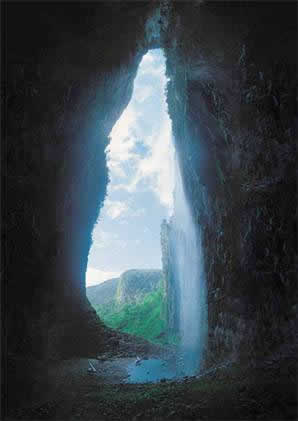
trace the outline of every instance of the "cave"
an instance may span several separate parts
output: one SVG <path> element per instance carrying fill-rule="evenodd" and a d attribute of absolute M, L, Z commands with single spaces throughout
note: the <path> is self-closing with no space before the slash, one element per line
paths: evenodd
<path fill-rule="evenodd" d="M 194 0 L 187 2 L 156 1 L 48 2 L 2 2 L 1 7 L 3 22 L 3 62 L 1 98 L 2 112 L 2 240 L 2 410 L 11 419 L 99 419 L 132 419 L 140 413 L 142 419 L 164 418 L 181 419 L 204 416 L 210 419 L 254 419 L 259 414 L 262 419 L 297 419 L 297 238 L 296 225 L 297 31 L 297 4 L 293 2 L 261 2 Z M 92 232 L 105 198 L 108 180 L 105 150 L 112 128 L 129 102 L 138 66 L 143 56 L 152 48 L 162 48 L 165 54 L 168 79 L 167 100 L 186 198 L 201 235 L 205 269 L 208 331 L 202 360 L 205 370 L 211 369 L 227 361 L 243 370 L 250 369 L 249 384 L 240 387 L 240 394 L 255 396 L 243 409 L 233 405 L 239 396 L 233 392 L 225 404 L 219 399 L 208 401 L 207 408 L 183 404 L 174 409 L 165 405 L 163 413 L 153 413 L 155 406 L 162 408 L 162 395 L 156 395 L 158 402 L 140 410 L 134 400 L 122 406 L 120 415 L 110 408 L 101 413 L 85 390 L 86 404 L 91 412 L 72 412 L 70 401 L 56 410 L 53 396 L 59 390 L 57 372 L 52 368 L 85 358 L 93 358 L 111 348 L 118 349 L 121 343 L 97 316 L 86 297 L 85 276 Z M 170 254 L 164 258 L 169 324 L 174 328 L 177 315 L 171 272 L 175 262 Z M 226 378 L 233 378 L 235 371 L 226 367 Z M 216 382 L 215 393 L 224 393 Z M 71 387 L 78 391 L 78 385 L 74 379 Z M 175 400 L 169 388 L 168 399 Z M 170 225 L 163 228 L 169 233 L 172 229 Z M 113 398 L 113 384 L 108 400 Z"/>

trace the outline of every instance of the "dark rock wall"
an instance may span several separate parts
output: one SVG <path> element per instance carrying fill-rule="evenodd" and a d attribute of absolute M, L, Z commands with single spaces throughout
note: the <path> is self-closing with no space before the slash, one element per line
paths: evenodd
<path fill-rule="evenodd" d="M 85 297 L 85 273 L 92 231 L 105 195 L 108 178 L 104 150 L 108 143 L 109 132 L 129 101 L 138 64 L 143 54 L 154 40 L 145 24 L 153 6 L 143 2 L 10 2 L 2 6 L 5 28 L 6 65 L 3 75 L 2 103 L 5 111 L 4 118 L 6 125 L 3 147 L 3 182 L 4 192 L 3 232 L 6 257 L 4 297 L 7 332 L 7 344 L 9 352 L 51 357 L 83 353 L 101 345 L 102 327 Z"/>
<path fill-rule="evenodd" d="M 207 363 L 220 359 L 245 357 L 258 358 L 282 343 L 292 343 L 297 333 L 297 305 L 296 194 L 295 158 L 296 148 L 297 31 L 297 4 L 284 2 L 207 2 L 175 2 L 169 12 L 169 30 L 164 36 L 166 50 L 168 75 L 171 80 L 168 85 L 168 103 L 187 196 L 195 219 L 202 228 L 208 298 L 208 340 Z"/>

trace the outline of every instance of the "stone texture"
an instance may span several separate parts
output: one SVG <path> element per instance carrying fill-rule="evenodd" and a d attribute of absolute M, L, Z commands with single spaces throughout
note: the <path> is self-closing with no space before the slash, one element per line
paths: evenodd
<path fill-rule="evenodd" d="M 208 326 L 209 334 L 206 365 L 224 358 L 249 358 L 255 360 L 282 343 L 292 342 L 297 332 L 297 315 L 292 310 L 297 302 L 297 286 L 295 274 L 297 269 L 296 228 L 296 199 L 295 146 L 297 117 L 295 112 L 297 79 L 296 66 L 296 4 L 270 4 L 270 16 L 268 12 L 268 5 L 263 3 L 207 2 L 200 4 L 176 2 L 169 12 L 169 27 L 165 37 L 168 76 L 171 80 L 168 85 L 168 103 L 187 196 L 195 219 L 202 228 L 208 298 Z"/>
<path fill-rule="evenodd" d="M 162 271 L 157 269 L 140 270 L 136 269 L 132 269 L 124 272 L 120 276 L 115 298 L 118 305 L 122 305 L 129 302 L 138 302 L 143 300 L 145 295 L 154 291 L 161 287 L 163 280 Z"/>
<path fill-rule="evenodd" d="M 45 2 L 21 3 L 11 2 L 4 5 L 6 29 L 7 65 L 2 99 L 5 111 L 6 128 L 3 152 L 4 197 L 3 230 L 6 264 L 4 297 L 6 306 L 7 346 L 11 354 L 20 353 L 49 358 L 80 353 L 96 352 L 94 348 L 102 347 L 103 328 L 85 298 L 85 274 L 89 249 L 91 245 L 91 233 L 106 193 L 108 177 L 104 152 L 110 131 L 129 101 L 138 64 L 153 39 L 146 38 L 146 20 L 151 14 L 153 5 L 143 2 L 129 3 L 123 2 L 77 3 Z"/>

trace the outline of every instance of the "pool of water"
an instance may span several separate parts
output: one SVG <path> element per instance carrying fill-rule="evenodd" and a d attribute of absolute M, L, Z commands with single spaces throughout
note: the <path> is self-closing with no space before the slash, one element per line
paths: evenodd
<path fill-rule="evenodd" d="M 157 382 L 163 379 L 167 380 L 174 379 L 180 376 L 175 365 L 173 365 L 168 362 L 164 360 L 152 358 L 153 359 L 142 360 L 136 364 L 136 362 L 129 364 L 127 368 L 128 376 L 126 383 L 138 383 Z"/>

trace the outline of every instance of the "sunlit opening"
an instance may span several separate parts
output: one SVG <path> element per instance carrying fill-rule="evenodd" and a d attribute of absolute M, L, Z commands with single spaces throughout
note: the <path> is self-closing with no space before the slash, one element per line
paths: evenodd
<path fill-rule="evenodd" d="M 194 374 L 198 370 L 206 334 L 205 281 L 200 231 L 196 225 L 185 194 L 181 170 L 175 153 L 166 101 L 166 89 L 165 60 L 162 50 L 153 50 L 146 54 L 141 61 L 134 84 L 133 94 L 129 104 L 112 130 L 110 143 L 106 151 L 110 179 L 107 196 L 98 222 L 93 231 L 93 245 L 90 251 L 86 280 L 88 298 L 99 316 L 109 327 L 138 336 L 161 345 L 177 345 L 177 356 L 174 367 L 164 374 L 168 377 Z M 131 373 L 133 381 L 144 381 L 143 375 L 149 369 L 151 379 L 157 379 L 161 374 L 162 361 L 149 361 L 140 375 L 139 363 L 136 377 Z M 162 250 L 163 254 L 164 274 L 162 270 Z M 158 372 L 157 378 L 153 375 L 154 370 Z M 170 266 L 170 272 L 164 268 Z"/>
<path fill-rule="evenodd" d="M 87 287 L 118 276 L 125 271 L 131 269 L 161 269 L 160 225 L 163 219 L 168 218 L 172 211 L 174 180 L 173 167 L 174 151 L 171 138 L 171 125 L 167 110 L 165 91 L 167 80 L 165 74 L 165 59 L 161 49 L 148 51 L 141 61 L 134 84 L 133 94 L 129 104 L 115 125 L 110 135 L 111 140 L 106 152 L 110 179 L 108 187 L 108 193 L 97 224 L 93 232 L 93 243 L 89 255 L 86 282 Z"/>

